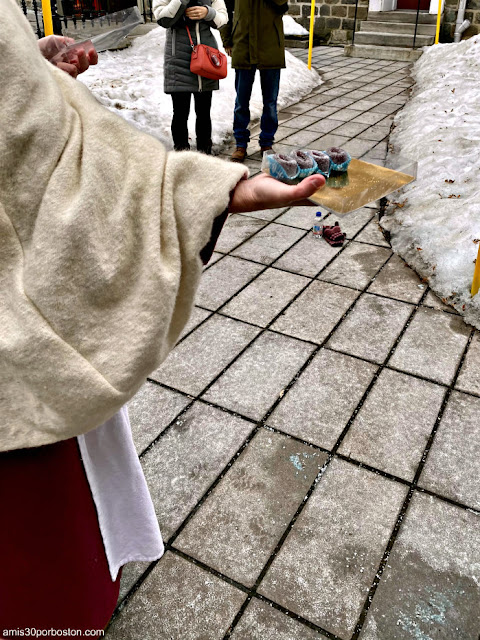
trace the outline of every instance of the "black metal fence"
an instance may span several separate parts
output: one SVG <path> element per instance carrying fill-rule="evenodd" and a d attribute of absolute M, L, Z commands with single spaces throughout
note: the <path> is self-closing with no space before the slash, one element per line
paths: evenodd
<path fill-rule="evenodd" d="M 92 27 L 105 24 L 108 28 L 106 16 L 113 13 L 135 6 L 139 6 L 145 22 L 154 20 L 152 10 L 152 0 L 142 0 L 138 3 L 134 0 L 60 0 L 59 4 L 56 0 L 51 0 L 53 27 L 54 33 L 60 35 L 65 34 L 71 35 L 76 31 L 84 30 L 87 24 Z M 20 0 L 20 4 L 24 13 L 29 20 L 36 34 L 39 38 L 44 36 L 44 29 L 41 5 L 41 0 Z"/>

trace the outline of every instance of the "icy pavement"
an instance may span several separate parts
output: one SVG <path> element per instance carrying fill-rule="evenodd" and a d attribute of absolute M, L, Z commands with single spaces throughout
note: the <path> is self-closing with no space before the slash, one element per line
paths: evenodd
<path fill-rule="evenodd" d="M 378 210 L 374 204 L 340 220 L 349 240 L 338 250 L 309 234 L 315 209 L 298 207 L 231 217 L 219 240 L 214 258 L 204 273 L 193 316 L 179 344 L 129 405 L 135 439 L 168 550 L 157 563 L 128 565 L 124 571 L 121 602 L 106 636 L 112 640 L 351 640 L 478 640 L 480 629 L 480 337 L 450 308 L 446 308 L 392 251 L 377 228 Z M 410 85 L 409 67 L 402 63 L 343 57 L 342 49 L 321 47 L 314 50 L 314 63 L 326 82 L 306 98 L 282 111 L 277 150 L 306 145 L 323 148 L 337 143 L 355 155 L 383 164 L 392 116 L 405 103 Z M 252 141 L 248 163 L 254 174 L 261 167 L 256 139 Z M 295 51 L 305 60 L 307 51 Z"/>

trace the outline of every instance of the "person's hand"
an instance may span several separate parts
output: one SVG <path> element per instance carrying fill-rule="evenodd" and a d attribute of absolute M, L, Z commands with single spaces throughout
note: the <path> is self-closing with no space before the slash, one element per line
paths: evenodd
<path fill-rule="evenodd" d="M 193 6 L 195 7 L 190 7 L 186 9 L 185 14 L 189 19 L 194 20 L 200 20 L 205 18 L 208 13 L 208 8 L 205 6 Z"/>
<path fill-rule="evenodd" d="M 232 47 L 224 47 L 226 54 L 231 57 L 232 53 Z"/>
<path fill-rule="evenodd" d="M 306 199 L 325 185 L 325 178 L 320 175 L 314 175 L 306 178 L 296 185 L 287 185 L 278 181 L 264 173 L 247 180 L 241 180 L 237 185 L 232 194 L 229 210 L 230 213 L 250 212 L 252 211 L 290 206 L 302 206 L 306 205 L 317 206 Z"/>
<path fill-rule="evenodd" d="M 61 54 L 68 46 L 75 44 L 75 40 L 67 37 L 53 35 L 38 40 L 38 44 L 40 51 L 45 58 L 76 79 L 78 74 L 82 73 L 88 69 L 90 65 L 98 64 L 98 55 L 93 46 L 87 50 L 81 46 L 70 52 L 63 61 Z M 58 61 L 53 60 L 58 56 Z"/>

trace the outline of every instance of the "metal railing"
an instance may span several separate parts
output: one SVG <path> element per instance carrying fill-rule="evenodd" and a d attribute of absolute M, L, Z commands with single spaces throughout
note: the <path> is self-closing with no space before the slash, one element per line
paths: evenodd
<path fill-rule="evenodd" d="M 419 21 L 420 11 L 420 6 L 421 0 L 418 0 L 417 5 L 416 18 L 414 31 L 412 49 L 415 49 L 417 34 Z M 355 0 L 355 5 L 354 22 L 352 36 L 351 45 L 353 46 L 355 41 L 355 37 L 357 21 L 358 10 L 359 0 Z"/>
<path fill-rule="evenodd" d="M 60 35 L 68 35 L 72 37 L 86 37 L 89 32 L 105 26 L 110 26 L 107 15 L 133 6 L 138 6 L 145 22 L 154 20 L 152 9 L 152 0 L 140 0 L 137 4 L 137 0 L 61 0 L 61 8 L 57 8 L 57 0 L 51 0 L 53 27 L 54 33 Z M 39 38 L 44 36 L 44 28 L 40 0 L 20 0 L 20 4 L 24 14 L 28 19 L 34 31 Z"/>

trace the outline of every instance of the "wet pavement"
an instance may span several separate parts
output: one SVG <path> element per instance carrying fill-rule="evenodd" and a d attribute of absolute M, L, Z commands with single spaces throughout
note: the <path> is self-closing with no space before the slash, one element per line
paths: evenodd
<path fill-rule="evenodd" d="M 297 207 L 231 216 L 203 277 L 193 315 L 177 347 L 129 404 L 134 437 L 168 551 L 159 562 L 129 564 L 124 571 L 120 604 L 106 636 L 112 640 L 314 640 L 478 640 L 480 632 L 480 337 L 450 308 L 444 306 L 390 248 L 378 227 L 378 202 L 340 219 L 348 241 L 339 249 L 311 236 L 315 208 Z M 315 92 L 281 112 L 277 151 L 340 145 L 367 161 L 384 164 L 392 118 L 409 97 L 409 66 L 404 63 L 343 57 L 342 48 L 317 47 L 312 62 L 325 81 Z M 247 163 L 253 174 L 260 169 L 258 138 L 252 137 Z M 291 50 L 306 61 L 307 51 Z"/>

